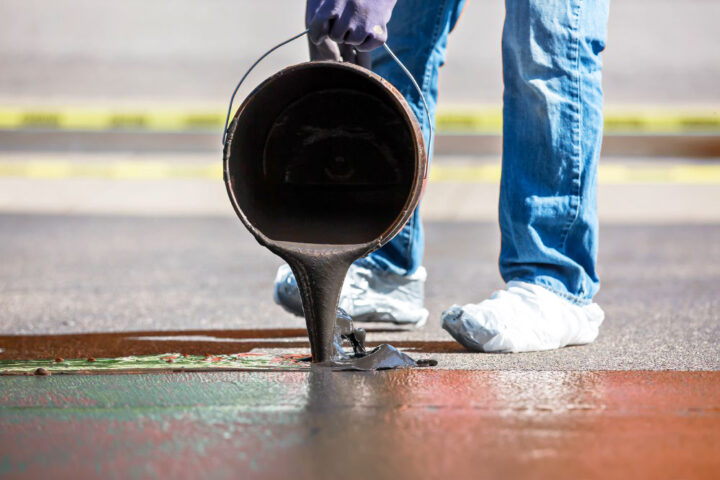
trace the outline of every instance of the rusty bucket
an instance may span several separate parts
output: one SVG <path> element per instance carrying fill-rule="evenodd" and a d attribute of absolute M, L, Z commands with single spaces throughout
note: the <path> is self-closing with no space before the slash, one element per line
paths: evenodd
<path fill-rule="evenodd" d="M 338 300 L 345 275 L 352 262 L 380 247 L 394 237 L 410 218 L 420 199 L 427 173 L 427 154 L 419 124 L 402 95 L 384 79 L 364 68 L 348 63 L 323 61 L 302 63 L 284 69 L 264 81 L 247 96 L 228 127 L 232 103 L 231 99 L 223 137 L 224 179 L 231 202 L 239 218 L 260 243 L 287 261 L 297 279 L 310 341 L 313 363 L 332 364 L 338 360 L 333 342 Z M 372 353 L 367 358 L 375 368 L 404 365 L 406 358 L 385 357 L 389 349 Z M 305 32 L 273 48 L 255 62 L 238 84 L 232 97 L 254 66 L 278 47 L 302 36 Z M 386 45 L 386 50 L 410 78 L 422 99 L 422 93 L 411 75 Z"/>
<path fill-rule="evenodd" d="M 408 221 L 419 201 L 427 175 L 427 154 L 419 124 L 404 98 L 391 84 L 367 69 L 348 63 L 322 61 L 302 63 L 284 69 L 264 81 L 247 97 L 235 114 L 224 139 L 224 179 L 231 202 L 240 219 L 261 244 L 270 247 L 277 242 L 316 245 L 365 245 L 362 254 L 366 254 L 388 242 Z"/>

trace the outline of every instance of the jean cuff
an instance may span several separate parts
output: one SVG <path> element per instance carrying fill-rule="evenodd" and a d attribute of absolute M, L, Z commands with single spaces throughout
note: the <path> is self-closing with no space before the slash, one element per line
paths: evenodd
<path fill-rule="evenodd" d="M 379 258 L 374 257 L 371 252 L 371 254 L 354 262 L 354 264 L 380 272 L 387 272 L 402 276 L 412 275 L 413 272 L 408 271 L 407 269 L 401 268 L 389 262 L 385 259 L 381 257 Z"/>

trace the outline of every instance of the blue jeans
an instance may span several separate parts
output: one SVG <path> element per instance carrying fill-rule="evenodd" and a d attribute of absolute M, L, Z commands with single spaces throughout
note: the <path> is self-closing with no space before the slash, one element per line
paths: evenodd
<path fill-rule="evenodd" d="M 506 16 L 502 40 L 504 95 L 503 155 L 499 210 L 501 236 L 500 273 L 505 281 L 518 280 L 542 285 L 578 304 L 588 303 L 600 287 L 596 267 L 598 236 L 596 193 L 596 174 L 602 136 L 601 53 L 605 46 L 609 0 L 506 0 Z M 437 101 L 439 68 L 444 64 L 448 36 L 460 14 L 465 0 L 399 0 L 388 25 L 390 46 L 412 73 L 424 92 L 433 121 Z M 359 262 L 403 275 L 411 274 L 421 265 L 423 253 L 423 229 L 417 210 L 406 226 L 390 243 Z M 373 70 L 388 80 L 402 92 L 419 119 L 426 139 L 429 130 L 420 99 L 411 84 L 382 49 L 373 51 Z"/>

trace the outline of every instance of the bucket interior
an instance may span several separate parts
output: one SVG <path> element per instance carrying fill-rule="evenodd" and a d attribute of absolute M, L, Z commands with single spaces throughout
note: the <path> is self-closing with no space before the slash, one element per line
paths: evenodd
<path fill-rule="evenodd" d="M 331 63 L 309 63 L 287 69 L 266 81 L 250 95 L 241 109 L 233 130 L 227 163 L 228 183 L 238 207 L 252 226 L 272 240 L 324 244 L 362 244 L 378 239 L 401 216 L 415 181 L 421 154 L 411 124 L 392 92 L 364 72 Z"/>

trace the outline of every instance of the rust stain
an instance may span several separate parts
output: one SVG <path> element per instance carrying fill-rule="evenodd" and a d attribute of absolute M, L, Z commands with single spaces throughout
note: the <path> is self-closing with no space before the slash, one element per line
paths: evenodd
<path fill-rule="evenodd" d="M 300 348 L 308 350 L 310 346 L 306 338 L 308 332 L 304 329 L 250 329 L 246 330 L 213 330 L 104 333 L 94 333 L 51 335 L 10 335 L 0 336 L 0 360 L 23 360 L 52 359 L 59 364 L 65 358 L 85 358 L 91 362 L 96 358 L 113 358 L 134 355 L 151 355 L 177 351 L 187 355 L 211 356 L 250 352 L 254 349 L 278 348 L 283 349 Z M 467 351 L 454 341 L 392 341 L 396 347 L 414 352 L 431 353 L 462 353 Z M 389 333 L 406 331 L 399 328 L 366 328 L 367 333 Z M 372 348 L 382 342 L 368 341 L 367 345 Z M 283 340 L 292 338 L 304 338 L 301 340 Z"/>

